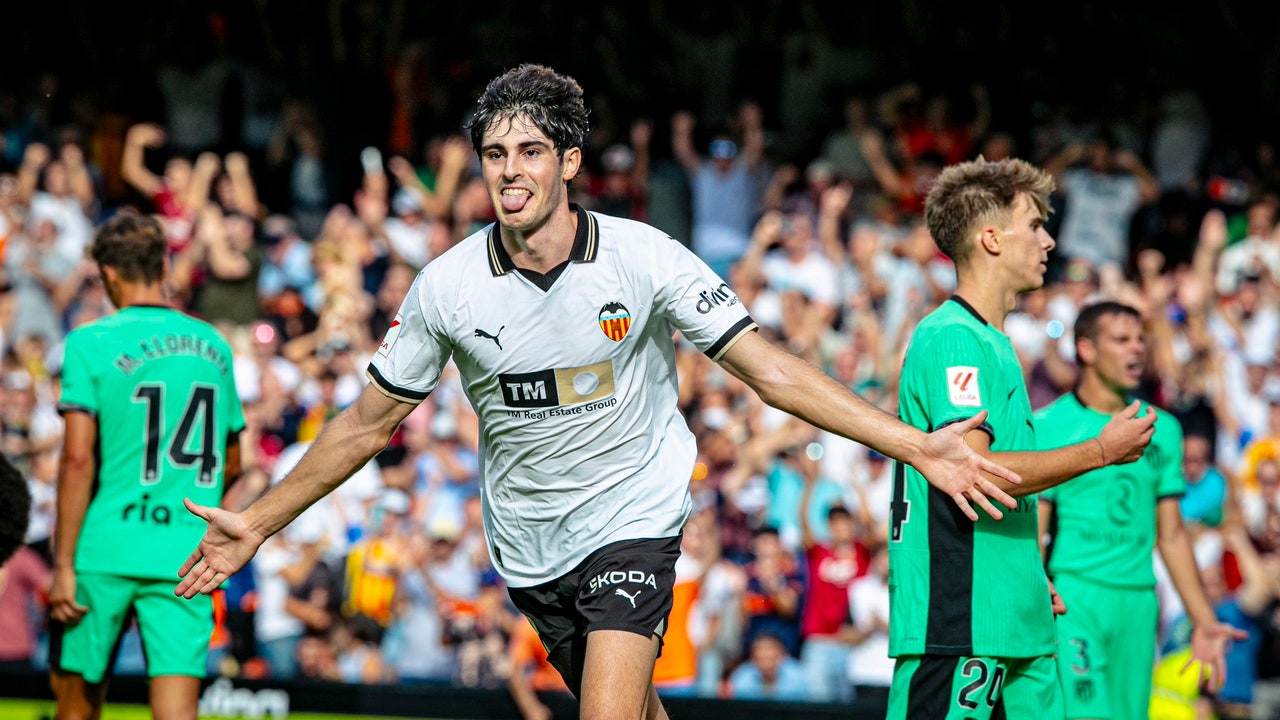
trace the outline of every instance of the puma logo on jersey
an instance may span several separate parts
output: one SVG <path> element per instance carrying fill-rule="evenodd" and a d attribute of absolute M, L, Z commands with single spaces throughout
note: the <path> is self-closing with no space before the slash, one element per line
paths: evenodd
<path fill-rule="evenodd" d="M 628 593 L 621 588 L 617 588 L 614 595 L 626 598 L 631 604 L 634 610 L 636 607 L 636 600 L 642 591 L 637 591 L 633 594 Z"/>
<path fill-rule="evenodd" d="M 496 334 L 490 334 L 482 329 L 478 328 L 474 329 L 474 336 L 476 337 L 489 339 L 493 341 L 500 351 L 502 350 L 502 346 L 498 337 L 505 328 L 505 324 L 499 328 Z"/>

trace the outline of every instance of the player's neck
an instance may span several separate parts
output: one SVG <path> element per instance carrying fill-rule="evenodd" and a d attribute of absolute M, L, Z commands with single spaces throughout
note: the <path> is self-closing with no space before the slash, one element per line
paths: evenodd
<path fill-rule="evenodd" d="M 166 297 L 162 283 L 145 284 L 120 282 L 114 289 L 112 299 L 114 304 L 121 309 L 132 306 L 154 306 L 169 307 L 170 303 Z"/>
<path fill-rule="evenodd" d="M 1016 303 L 1016 293 L 1000 287 L 995 283 L 985 283 L 967 274 L 958 277 L 955 295 L 963 300 L 989 324 L 997 330 L 1003 333 L 1003 324 L 1006 317 L 1014 308 Z"/>
<path fill-rule="evenodd" d="M 570 259 L 577 233 L 577 214 L 566 206 L 562 211 L 556 211 L 541 226 L 526 232 L 501 228 L 501 237 L 505 247 L 516 267 L 545 274 L 554 268 Z"/>
<path fill-rule="evenodd" d="M 1079 402 L 1086 407 L 1104 414 L 1113 414 L 1122 410 L 1128 405 L 1129 399 L 1125 392 L 1106 383 L 1094 373 L 1086 370 L 1082 373 L 1081 378 L 1074 391 Z"/>

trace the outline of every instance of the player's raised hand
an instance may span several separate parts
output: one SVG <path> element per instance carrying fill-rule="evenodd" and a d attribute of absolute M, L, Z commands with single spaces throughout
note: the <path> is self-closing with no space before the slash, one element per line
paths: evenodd
<path fill-rule="evenodd" d="M 1155 410 L 1148 408 L 1143 416 L 1138 415 L 1142 402 L 1135 400 L 1121 412 L 1115 414 L 1102 430 L 1097 439 L 1103 454 L 1103 463 L 1109 465 L 1130 463 L 1139 460 L 1153 436 L 1156 417 Z"/>
<path fill-rule="evenodd" d="M 981 507 L 993 518 L 1001 519 L 1004 514 L 989 500 L 993 499 L 1011 509 L 1017 507 L 1016 500 L 984 476 L 984 472 L 1004 479 L 1013 484 L 1021 484 L 1021 478 L 1014 472 L 978 454 L 963 439 L 969 431 L 979 428 L 987 417 L 987 411 L 983 410 L 967 420 L 938 429 L 926 436 L 923 456 L 912 464 L 930 484 L 951 497 L 966 516 L 976 522 L 979 518 L 970 501 Z"/>
<path fill-rule="evenodd" d="M 1216 693 L 1226 682 L 1226 669 L 1225 655 L 1231 642 L 1247 640 L 1249 633 L 1225 623 L 1217 622 L 1204 626 L 1198 626 L 1193 629 L 1191 640 L 1191 657 L 1183 668 L 1183 673 L 1196 662 L 1200 661 L 1198 683 L 1201 688 Z"/>
<path fill-rule="evenodd" d="M 174 590 L 174 594 L 189 599 L 198 594 L 210 594 L 224 581 L 247 564 L 265 540 L 265 536 L 254 531 L 242 515 L 213 507 L 201 506 L 184 497 L 184 504 L 190 512 L 206 521 L 208 528 L 197 548 L 182 565 L 177 574 L 182 579 Z"/>

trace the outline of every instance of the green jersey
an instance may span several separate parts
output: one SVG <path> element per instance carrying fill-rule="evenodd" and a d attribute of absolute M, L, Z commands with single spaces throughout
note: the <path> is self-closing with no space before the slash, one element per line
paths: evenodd
<path fill-rule="evenodd" d="M 1182 431 L 1177 419 L 1161 410 L 1147 406 L 1158 414 L 1154 434 L 1142 457 L 1136 462 L 1093 470 L 1041 494 L 1042 498 L 1055 504 L 1056 531 L 1049 563 L 1049 575 L 1072 574 L 1103 585 L 1131 588 L 1147 588 L 1156 586 L 1152 557 L 1156 534 L 1156 506 L 1161 499 L 1179 497 L 1186 491 L 1182 470 Z M 1074 394 L 1067 394 L 1036 412 L 1036 426 L 1041 430 L 1037 447 L 1048 450 L 1096 437 L 1111 417 L 1084 406 Z"/>
<path fill-rule="evenodd" d="M 932 487 L 913 467 L 896 466 L 891 509 L 890 566 L 890 656 L 929 654 L 959 656 L 1032 657 L 1054 653 L 1056 644 L 1049 590 L 1037 540 L 1037 498 L 1020 498 L 1016 510 L 1005 510 L 1004 518 L 996 521 L 982 513 L 978 522 L 968 520 L 950 497 Z M 928 432 L 965 419 L 984 409 L 989 413 L 983 430 L 989 434 L 993 451 L 1030 451 L 1035 449 L 1035 430 L 1021 367 L 1009 338 L 984 321 L 970 306 L 954 296 L 923 319 L 915 330 L 906 355 L 900 382 L 899 411 L 904 422 Z"/>
<path fill-rule="evenodd" d="M 205 523 L 184 509 L 184 496 L 201 505 L 218 505 L 222 498 L 226 445 L 244 428 L 244 420 L 235 386 L 232 353 L 226 340 L 210 325 L 172 309 L 152 306 L 129 306 L 108 317 L 74 329 L 65 338 L 60 412 L 84 412 L 96 417 L 98 465 L 94 492 L 78 539 L 75 562 L 77 572 L 109 573 L 140 578 L 171 579 L 203 535 Z"/>

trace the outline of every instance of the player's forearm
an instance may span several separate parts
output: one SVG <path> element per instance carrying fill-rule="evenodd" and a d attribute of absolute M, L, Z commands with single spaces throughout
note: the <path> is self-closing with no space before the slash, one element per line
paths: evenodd
<path fill-rule="evenodd" d="M 896 416 L 885 411 L 850 391 L 806 362 L 793 386 L 779 388 L 777 394 L 762 397 L 768 404 L 792 414 L 819 428 L 842 436 L 871 448 L 890 458 L 910 464 L 921 455 L 925 432 L 904 423 Z"/>
<path fill-rule="evenodd" d="M 147 195 L 154 194 L 159 179 L 146 167 L 144 161 L 144 148 L 140 143 L 130 138 L 126 140 L 122 155 L 121 172 L 123 179 L 140 192 Z"/>
<path fill-rule="evenodd" d="M 1022 478 L 1022 483 L 1017 486 L 993 475 L 987 475 L 996 485 L 1014 497 L 1033 495 L 1061 484 L 1078 476 L 1104 466 L 1101 444 L 1091 439 L 1072 445 L 1047 451 L 1025 452 L 988 452 L 982 453 L 995 462 L 1016 473 Z"/>
<path fill-rule="evenodd" d="M 63 458 L 57 482 L 56 521 L 53 552 L 55 568 L 73 568 L 78 539 L 90 501 L 95 462 L 91 458 L 67 453 Z"/>
<path fill-rule="evenodd" d="M 1189 538 L 1184 531 L 1163 532 L 1158 540 L 1157 545 L 1172 582 L 1194 627 L 1204 627 L 1216 621 L 1216 616 L 1200 579 L 1199 571 Z"/>
<path fill-rule="evenodd" d="M 295 468 L 282 480 L 245 511 L 246 521 L 265 538 L 277 532 L 317 501 L 332 491 L 384 448 L 395 428 L 394 424 L 388 428 L 376 419 L 365 423 L 357 409 L 359 401 L 331 421 L 307 450 Z"/>

